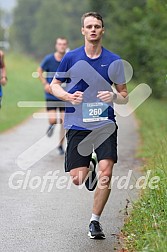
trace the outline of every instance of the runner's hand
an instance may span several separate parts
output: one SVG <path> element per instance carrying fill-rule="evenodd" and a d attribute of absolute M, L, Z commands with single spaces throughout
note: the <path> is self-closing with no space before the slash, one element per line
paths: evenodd
<path fill-rule="evenodd" d="M 49 82 L 48 84 L 45 84 L 44 88 L 45 92 L 50 93 L 52 92 L 51 89 Z"/>
<path fill-rule="evenodd" d="M 99 91 L 97 97 L 98 98 L 103 102 L 109 103 L 113 101 L 113 99 L 114 93 L 109 91 Z"/>
<path fill-rule="evenodd" d="M 0 84 L 5 85 L 7 82 L 7 78 L 6 77 L 2 77 L 0 80 Z"/>
<path fill-rule="evenodd" d="M 83 99 L 83 92 L 80 91 L 76 91 L 76 92 L 72 94 L 68 94 L 69 96 L 69 101 L 74 105 L 80 105 L 78 104 L 82 103 Z"/>

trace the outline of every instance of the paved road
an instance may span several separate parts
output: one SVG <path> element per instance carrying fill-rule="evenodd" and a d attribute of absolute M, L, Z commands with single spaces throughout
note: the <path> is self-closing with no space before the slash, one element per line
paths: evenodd
<path fill-rule="evenodd" d="M 31 118 L 25 123 L 10 131 L 0 135 L 0 153 L 1 157 L 0 168 L 0 251 L 7 252 L 21 251 L 32 252 L 56 252 L 60 251 L 65 252 L 110 252 L 115 251 L 114 248 L 118 246 L 117 235 L 120 231 L 124 221 L 126 204 L 128 198 L 131 202 L 137 197 L 137 191 L 128 189 L 117 189 L 117 183 L 114 183 L 111 196 L 107 204 L 101 220 L 107 239 L 102 241 L 96 241 L 88 239 L 87 232 L 91 211 L 93 196 L 93 192 L 88 192 L 85 188 L 79 189 L 73 185 L 70 188 L 70 182 L 67 174 L 64 173 L 63 166 L 63 157 L 57 155 L 55 148 L 58 142 L 57 138 L 59 126 L 58 125 L 53 137 L 49 139 L 45 135 L 45 131 L 47 127 L 47 121 L 43 119 L 35 119 Z M 114 170 L 114 176 L 123 176 L 128 174 L 129 169 L 133 169 L 132 177 L 130 184 L 134 184 L 138 175 L 139 177 L 138 169 L 139 163 L 134 157 L 136 148 L 138 143 L 138 138 L 134 116 L 124 118 L 118 118 L 119 130 L 119 161 Z M 50 171 L 50 175 L 57 171 L 57 177 L 52 185 L 50 180 L 44 181 L 43 177 Z M 11 186 L 18 187 L 18 189 L 12 189 Z M 61 186 L 66 188 L 60 190 Z M 50 192 L 47 191 L 50 185 Z"/>

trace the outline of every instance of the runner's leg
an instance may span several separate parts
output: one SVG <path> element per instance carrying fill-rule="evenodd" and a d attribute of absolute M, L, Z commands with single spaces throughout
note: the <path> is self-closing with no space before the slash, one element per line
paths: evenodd
<path fill-rule="evenodd" d="M 65 137 L 64 121 L 64 110 L 60 109 L 60 122 L 61 126 L 60 131 L 60 145 L 63 146 L 63 144 Z"/>
<path fill-rule="evenodd" d="M 85 180 L 89 172 L 89 167 L 91 160 L 91 154 L 87 156 L 82 156 L 84 155 L 79 154 L 78 150 L 78 146 L 80 142 L 82 142 L 85 137 L 91 132 L 89 131 L 81 131 L 69 129 L 66 135 L 67 137 L 67 145 L 65 159 L 65 170 L 66 172 L 70 172 L 70 177 L 71 175 L 74 184 L 77 185 L 81 185 Z M 89 148 L 91 152 L 92 150 L 93 152 L 93 147 L 91 143 L 89 142 L 85 142 L 83 148 Z"/>
<path fill-rule="evenodd" d="M 56 122 L 56 111 L 53 109 L 48 109 L 47 107 L 48 117 L 49 123 L 49 127 L 47 131 L 47 136 L 50 137 L 53 135 L 54 129 Z"/>
<path fill-rule="evenodd" d="M 74 184 L 77 185 L 81 185 L 85 180 L 87 176 L 89 171 L 88 167 L 80 167 L 73 169 L 70 171 L 70 175 L 72 179 Z"/>
<path fill-rule="evenodd" d="M 96 215 L 100 216 L 102 212 L 110 194 L 111 189 L 110 188 L 110 184 L 112 175 L 112 171 L 114 163 L 114 161 L 110 159 L 105 159 L 107 160 L 101 160 L 99 163 L 99 178 L 94 197 L 93 209 L 92 213 Z"/>
<path fill-rule="evenodd" d="M 56 110 L 54 109 L 50 110 L 48 110 L 48 116 L 49 124 L 52 125 L 56 124 L 57 123 L 56 116 Z"/>
<path fill-rule="evenodd" d="M 107 159 L 105 160 L 101 160 L 99 163 L 99 178 L 98 183 L 94 196 L 94 200 L 93 207 L 92 216 L 90 220 L 88 236 L 92 239 L 105 239 L 105 235 L 102 228 L 101 224 L 99 222 L 100 217 L 106 203 L 110 194 L 111 189 L 110 188 L 110 183 L 112 175 L 112 170 L 114 163 L 115 162 L 111 159 Z"/>

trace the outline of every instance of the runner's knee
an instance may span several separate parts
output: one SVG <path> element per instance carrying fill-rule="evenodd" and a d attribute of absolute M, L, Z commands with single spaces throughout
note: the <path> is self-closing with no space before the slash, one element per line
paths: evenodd
<path fill-rule="evenodd" d="M 77 185 L 81 185 L 84 181 L 87 175 L 88 171 L 87 169 L 82 170 L 78 168 L 79 169 L 73 169 L 70 171 L 70 175 L 74 184 Z"/>
<path fill-rule="evenodd" d="M 101 160 L 99 163 L 99 167 L 100 177 L 108 177 L 109 179 L 110 180 L 112 176 L 112 171 L 114 163 L 112 160 L 108 159 L 109 160 Z"/>
<path fill-rule="evenodd" d="M 77 176 L 74 177 L 72 176 L 71 175 L 73 183 L 78 186 L 82 184 L 84 182 Z"/>

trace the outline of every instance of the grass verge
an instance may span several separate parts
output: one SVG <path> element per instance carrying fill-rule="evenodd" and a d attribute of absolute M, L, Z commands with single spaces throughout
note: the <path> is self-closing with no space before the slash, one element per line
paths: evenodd
<path fill-rule="evenodd" d="M 32 72 L 36 71 L 38 64 L 35 60 L 23 55 L 12 53 L 6 55 L 5 59 L 7 70 L 7 75 L 9 80 L 7 84 L 3 89 L 3 98 L 2 107 L 0 111 L 0 132 L 8 129 L 18 124 L 24 120 L 34 112 L 38 108 L 21 108 L 16 105 L 20 101 L 39 101 L 43 100 L 43 94 L 42 85 L 40 85 L 39 80 L 32 78 Z"/>
<path fill-rule="evenodd" d="M 153 190 L 148 188 L 142 191 L 142 195 L 138 202 L 134 204 L 133 210 L 123 229 L 123 233 L 125 237 L 125 244 L 127 247 L 128 251 L 149 252 L 167 252 L 167 180 L 166 182 L 167 175 L 167 101 L 150 98 L 136 110 L 136 115 L 140 122 L 140 130 L 142 141 L 142 146 L 139 152 L 140 157 L 145 158 L 145 171 L 151 170 L 151 177 L 155 176 L 159 176 L 160 180 L 158 184 L 158 188 Z"/>

